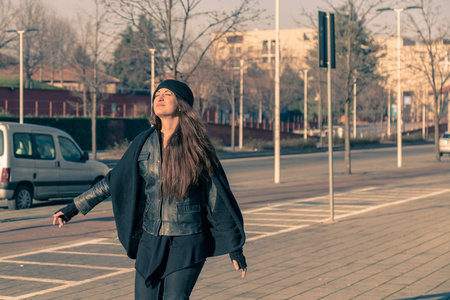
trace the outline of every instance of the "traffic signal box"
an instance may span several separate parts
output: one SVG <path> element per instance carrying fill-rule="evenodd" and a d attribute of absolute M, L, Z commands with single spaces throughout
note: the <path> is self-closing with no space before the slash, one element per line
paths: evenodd
<path fill-rule="evenodd" d="M 331 68 L 336 68 L 335 49 L 335 39 L 334 18 L 334 14 L 329 13 L 329 21 L 326 12 L 319 11 L 319 67 L 324 68 L 328 67 L 327 63 L 330 62 L 331 64 Z M 328 35 L 327 37 L 328 30 L 328 26 L 327 21 L 331 22 L 330 23 L 330 46 L 331 54 L 328 60 Z"/>

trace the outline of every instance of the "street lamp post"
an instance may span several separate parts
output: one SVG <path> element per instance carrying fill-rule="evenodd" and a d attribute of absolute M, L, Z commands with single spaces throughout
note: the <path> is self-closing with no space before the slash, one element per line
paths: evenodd
<path fill-rule="evenodd" d="M 307 86 L 308 82 L 307 77 L 308 69 L 304 69 L 303 72 L 304 70 L 304 140 L 307 140 L 307 131 L 308 127 L 307 112 Z"/>
<path fill-rule="evenodd" d="M 355 138 L 357 137 L 356 120 L 356 104 L 357 86 L 357 80 L 356 76 L 354 76 L 353 81 L 353 138 Z"/>
<path fill-rule="evenodd" d="M 19 123 L 23 125 L 23 34 L 26 32 L 33 31 L 37 31 L 37 29 L 26 29 L 24 30 L 8 30 L 5 32 L 17 32 L 19 35 L 19 43 L 20 69 L 19 74 L 20 78 L 19 79 L 20 85 L 19 112 Z"/>
<path fill-rule="evenodd" d="M 156 49 L 151 48 L 149 50 L 151 54 L 151 97 L 151 108 L 153 105 L 153 94 L 155 90 L 155 70 L 154 63 L 155 53 Z"/>
<path fill-rule="evenodd" d="M 244 60 L 242 58 L 240 61 L 240 97 L 239 116 L 239 149 L 242 150 L 243 148 L 243 73 L 244 69 L 243 68 L 244 64 Z"/>
<path fill-rule="evenodd" d="M 389 85 L 388 92 L 388 115 L 387 132 L 387 136 L 390 137 L 391 133 L 391 88 Z"/>
<path fill-rule="evenodd" d="M 274 94 L 275 102 L 274 116 L 275 120 L 274 125 L 273 131 L 274 129 L 274 183 L 276 184 L 280 183 L 280 133 L 280 78 L 279 61 L 280 57 L 279 44 L 280 16 L 280 0 L 275 0 L 275 21 L 276 33 L 275 66 L 275 96 Z"/>
<path fill-rule="evenodd" d="M 400 34 L 400 12 L 411 9 L 422 8 L 419 6 L 407 6 L 409 7 L 397 8 L 385 8 L 377 9 L 378 12 L 385 11 L 393 11 L 397 13 L 397 57 L 398 55 L 397 64 L 397 74 L 398 78 L 397 87 L 397 165 L 399 168 L 402 167 L 402 109 L 403 101 L 401 93 L 401 81 L 400 58 L 400 51 L 401 47 Z"/>

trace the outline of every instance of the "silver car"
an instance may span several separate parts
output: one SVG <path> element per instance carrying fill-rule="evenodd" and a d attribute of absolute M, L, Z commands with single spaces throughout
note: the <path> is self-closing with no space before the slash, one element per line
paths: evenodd
<path fill-rule="evenodd" d="M 450 131 L 448 131 L 444 133 L 439 140 L 439 153 L 441 157 L 444 153 L 446 153 L 450 155 Z"/>
<path fill-rule="evenodd" d="M 22 209 L 31 207 L 33 199 L 44 200 L 51 198 L 61 198 L 77 196 L 105 177 L 109 169 L 104 163 L 89 159 L 88 153 L 84 152 L 70 135 L 63 131 L 52 127 L 28 124 L 22 124 L 7 122 L 0 122 L 0 199 L 7 199 L 9 209 Z"/>

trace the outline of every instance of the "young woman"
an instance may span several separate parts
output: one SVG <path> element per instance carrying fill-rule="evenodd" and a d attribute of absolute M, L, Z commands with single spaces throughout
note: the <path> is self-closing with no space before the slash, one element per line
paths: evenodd
<path fill-rule="evenodd" d="M 194 100 L 192 91 L 185 83 L 175 80 L 164 80 L 157 88 L 153 96 L 151 128 L 137 136 L 116 166 L 109 172 L 105 178 L 90 189 L 74 199 L 72 203 L 54 214 L 53 225 L 59 224 L 60 228 L 80 211 L 84 216 L 97 204 L 111 196 L 118 236 L 129 257 L 136 260 L 135 299 L 188 299 L 196 282 L 207 257 L 220 255 L 228 253 L 236 270 L 242 269 L 242 278 L 246 276 L 247 266 L 242 250 L 245 240 L 242 215 L 209 139 L 202 121 L 192 108 Z"/>

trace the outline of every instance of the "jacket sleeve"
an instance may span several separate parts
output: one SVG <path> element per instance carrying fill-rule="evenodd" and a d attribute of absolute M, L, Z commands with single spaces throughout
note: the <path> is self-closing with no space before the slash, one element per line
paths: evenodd
<path fill-rule="evenodd" d="M 236 215 L 241 213 L 231 208 L 230 201 L 235 201 L 233 196 L 232 200 L 226 195 L 220 182 L 214 175 L 207 185 L 207 219 L 210 224 L 210 232 L 213 238 L 213 255 L 219 255 L 238 251 L 242 251 L 242 247 L 245 240 L 243 229 L 243 225 L 241 221 Z"/>
<path fill-rule="evenodd" d="M 74 199 L 74 203 L 77 209 L 84 215 L 86 215 L 93 208 L 98 204 L 110 196 L 110 189 L 105 178 L 100 181 L 91 188 L 75 198 Z M 107 174 L 107 178 L 108 176 L 110 174 Z"/>

